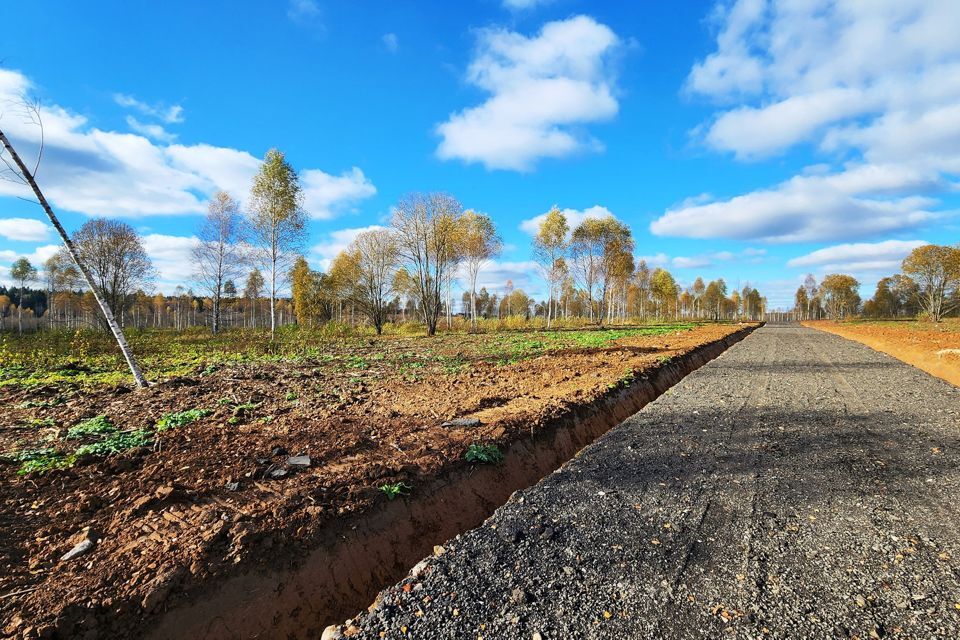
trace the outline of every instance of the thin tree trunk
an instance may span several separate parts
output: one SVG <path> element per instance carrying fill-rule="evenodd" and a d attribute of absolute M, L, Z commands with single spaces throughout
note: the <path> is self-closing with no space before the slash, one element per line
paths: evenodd
<path fill-rule="evenodd" d="M 124 334 L 114 318 L 112 312 L 93 283 L 93 279 L 85 266 L 81 261 L 75 247 L 54 213 L 32 175 L 12 146 L 5 134 L 0 129 L 0 141 L 9 153 L 36 195 L 41 206 L 62 239 L 68 251 L 91 290 L 124 357 L 138 386 L 143 389 L 149 384 L 143 375 L 126 341 Z"/>

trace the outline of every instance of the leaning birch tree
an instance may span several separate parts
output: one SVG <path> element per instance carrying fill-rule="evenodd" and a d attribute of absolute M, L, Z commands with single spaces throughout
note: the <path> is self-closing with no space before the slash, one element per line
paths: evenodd
<path fill-rule="evenodd" d="M 6 167 L 2 177 L 29 187 L 37 198 L 37 202 L 44 211 L 62 240 L 67 251 L 93 295 L 102 314 L 121 351 L 138 387 L 144 388 L 149 385 L 138 364 L 127 342 L 124 334 L 107 303 L 95 285 L 90 273 L 80 258 L 69 236 L 60 222 L 36 181 L 35 176 L 43 156 L 43 126 L 38 105 L 27 104 L 27 114 L 31 123 L 37 125 L 40 133 L 37 159 L 31 172 L 11 143 L 4 130 L 0 127 L 0 142 L 4 148 L 0 158 Z"/>
<path fill-rule="evenodd" d="M 305 240 L 306 226 L 306 214 L 302 207 L 303 195 L 299 177 L 291 165 L 287 162 L 283 153 L 276 149 L 271 149 L 267 153 L 253 184 L 249 206 L 250 210 L 250 226 L 252 238 L 269 273 L 270 313 L 271 340 L 276 336 L 276 303 L 278 286 L 287 275 Z"/>

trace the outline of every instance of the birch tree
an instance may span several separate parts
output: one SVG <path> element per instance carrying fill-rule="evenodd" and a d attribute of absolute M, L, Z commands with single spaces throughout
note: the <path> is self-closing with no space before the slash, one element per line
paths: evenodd
<path fill-rule="evenodd" d="M 463 210 L 459 201 L 451 195 L 442 193 L 412 194 L 399 202 L 395 208 L 392 223 L 396 236 L 401 260 L 408 268 L 429 336 L 435 335 L 438 321 L 443 305 L 443 291 L 447 280 L 455 275 L 456 268 L 461 258 L 459 243 L 459 225 Z"/>
<path fill-rule="evenodd" d="M 35 281 L 37 277 L 38 273 L 37 269 L 31 264 L 27 258 L 21 257 L 13 263 L 10 269 L 10 275 L 14 282 L 19 283 L 19 299 L 17 312 L 18 326 L 18 334 L 22 335 L 23 331 L 22 318 L 22 312 L 24 292 L 27 283 Z"/>
<path fill-rule="evenodd" d="M 533 241 L 533 250 L 534 258 L 538 263 L 548 284 L 549 292 L 547 314 L 547 329 L 551 327 L 554 303 L 554 295 L 566 274 L 566 267 L 565 256 L 567 251 L 569 227 L 565 216 L 555 205 L 547 214 L 537 231 Z"/>
<path fill-rule="evenodd" d="M 262 262 L 269 273 L 270 315 L 271 340 L 276 336 L 276 304 L 278 287 L 282 284 L 305 240 L 306 230 L 306 215 L 302 207 L 303 195 L 299 177 L 280 151 L 271 148 L 267 153 L 253 184 L 250 201 L 250 223 L 252 239 L 258 248 Z"/>
<path fill-rule="evenodd" d="M 953 309 L 954 294 L 960 286 L 960 249 L 948 246 L 926 245 L 914 249 L 902 263 L 902 271 L 918 283 L 922 306 L 932 322 L 940 322 L 944 315 Z"/>
<path fill-rule="evenodd" d="M 471 322 L 473 327 L 477 328 L 477 295 L 476 288 L 479 272 L 486 262 L 496 257 L 502 249 L 502 241 L 497 233 L 492 219 L 488 215 L 469 210 L 463 213 L 461 220 L 462 227 L 461 248 L 470 288 L 470 302 Z"/>
<path fill-rule="evenodd" d="M 197 282 L 211 295 L 213 316 L 211 326 L 213 334 L 218 334 L 221 323 L 221 307 L 225 283 L 238 275 L 243 263 L 243 254 L 239 242 L 241 226 L 238 203 L 226 192 L 220 191 L 215 194 L 208 204 L 208 212 L 197 232 L 198 242 L 192 252 Z"/>
<path fill-rule="evenodd" d="M 359 234 L 339 259 L 346 265 L 345 273 L 350 282 L 345 292 L 354 304 L 368 319 L 374 327 L 377 335 L 381 335 L 388 314 L 389 300 L 392 294 L 399 257 L 397 240 L 393 233 L 386 229 L 373 229 Z"/>
<path fill-rule="evenodd" d="M 115 339 L 139 388 L 146 388 L 149 384 L 141 371 L 122 330 L 116 321 L 110 308 L 95 287 L 92 277 L 80 258 L 70 238 L 48 202 L 35 179 L 35 175 L 39 167 L 43 152 L 43 126 L 38 106 L 28 105 L 27 112 L 30 118 L 38 127 L 39 135 L 37 160 L 31 172 L 15 149 L 4 131 L 0 128 L 0 143 L 3 147 L 4 153 L 0 154 L 0 159 L 6 167 L 2 177 L 29 187 L 36 197 L 38 203 L 42 208 L 64 243 L 66 251 L 77 267 L 94 296 L 106 323 Z"/>

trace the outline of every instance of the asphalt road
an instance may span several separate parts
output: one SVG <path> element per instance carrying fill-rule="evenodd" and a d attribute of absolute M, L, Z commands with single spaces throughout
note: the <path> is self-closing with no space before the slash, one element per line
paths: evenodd
<path fill-rule="evenodd" d="M 482 526 L 453 539 L 402 583 L 383 591 L 376 606 L 343 629 L 355 637 L 485 639 L 516 638 L 960 638 L 960 389 L 856 343 L 811 329 L 768 325 L 688 377 L 539 484 L 515 495 Z"/>

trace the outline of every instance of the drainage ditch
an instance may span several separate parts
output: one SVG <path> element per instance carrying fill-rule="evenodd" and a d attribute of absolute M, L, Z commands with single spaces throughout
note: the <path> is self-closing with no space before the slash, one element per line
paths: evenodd
<path fill-rule="evenodd" d="M 421 488 L 406 500 L 398 500 L 332 526 L 320 544 L 293 569 L 255 571 L 229 578 L 198 595 L 192 602 L 166 612 L 152 626 L 146 637 L 154 639 L 191 638 L 209 640 L 232 638 L 318 638 L 327 625 L 339 623 L 367 607 L 383 588 L 398 581 L 437 545 L 482 523 L 517 490 L 529 487 L 564 464 L 588 444 L 642 408 L 686 376 L 747 336 L 754 329 L 750 326 L 660 365 L 624 388 L 617 388 L 593 403 L 576 408 L 553 421 L 530 438 L 516 441 L 505 451 L 505 462 L 496 466 L 480 466 L 453 472 Z"/>

